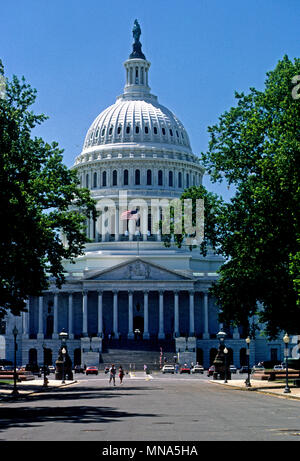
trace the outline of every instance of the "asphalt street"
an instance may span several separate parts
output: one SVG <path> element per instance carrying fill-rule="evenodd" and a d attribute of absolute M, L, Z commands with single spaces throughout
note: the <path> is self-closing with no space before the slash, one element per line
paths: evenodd
<path fill-rule="evenodd" d="M 77 383 L 66 387 L 44 392 L 14 401 L 1 401 L 0 406 L 0 441 L 178 441 L 300 441 L 300 421 L 299 417 L 300 401 L 289 400 L 273 396 L 239 390 L 211 383 L 205 375 L 158 375 L 149 376 L 139 373 L 132 377 L 126 375 L 122 386 L 116 378 L 116 386 L 109 385 L 107 376 L 102 373 L 97 376 L 75 375 Z"/>

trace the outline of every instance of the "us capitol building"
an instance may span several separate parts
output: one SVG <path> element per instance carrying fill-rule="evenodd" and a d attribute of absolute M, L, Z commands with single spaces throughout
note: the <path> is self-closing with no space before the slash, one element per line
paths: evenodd
<path fill-rule="evenodd" d="M 118 96 L 115 103 L 101 112 L 94 120 L 87 132 L 82 151 L 75 159 L 73 167 L 78 173 L 82 187 L 89 188 L 100 212 L 96 221 L 87 220 L 87 230 L 91 243 L 87 243 L 85 254 L 77 258 L 75 264 L 65 261 L 66 283 L 59 291 L 53 282 L 43 296 L 27 301 L 28 311 L 17 318 L 7 314 L 0 337 L 0 357 L 13 361 L 14 347 L 13 327 L 18 327 L 17 364 L 39 363 L 55 364 L 60 344 L 59 334 L 64 328 L 68 335 L 67 347 L 73 364 L 97 365 L 112 361 L 118 364 L 126 360 L 126 352 L 131 353 L 129 360 L 144 362 L 168 353 L 169 358 L 176 354 L 181 363 L 198 361 L 207 368 L 214 359 L 219 343 L 216 335 L 222 326 L 218 322 L 218 309 L 208 289 L 216 278 L 222 259 L 211 251 L 204 258 L 196 247 L 192 250 L 185 244 L 179 249 L 171 239 L 167 247 L 159 225 L 166 202 L 179 198 L 187 187 L 201 185 L 204 169 L 192 150 L 187 132 L 180 120 L 151 93 L 149 85 L 150 63 L 143 54 L 140 40 L 140 29 L 136 20 L 133 31 L 134 42 L 132 52 L 124 64 L 126 80 L 123 94 Z M 246 344 L 241 329 L 227 330 L 226 342 L 231 362 L 238 366 L 246 363 Z M 257 339 L 250 344 L 250 363 L 282 355 L 282 341 L 268 343 L 262 339 Z M 139 210 L 140 224 L 134 219 L 122 219 L 125 211 Z"/>

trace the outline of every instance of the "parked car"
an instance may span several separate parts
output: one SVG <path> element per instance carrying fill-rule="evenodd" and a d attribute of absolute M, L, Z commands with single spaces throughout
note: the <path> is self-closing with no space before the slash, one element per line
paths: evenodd
<path fill-rule="evenodd" d="M 240 374 L 244 373 L 248 373 L 248 366 L 242 366 L 239 371 Z M 251 372 L 251 368 L 249 368 L 250 373 Z"/>
<path fill-rule="evenodd" d="M 75 365 L 74 370 L 75 373 L 84 373 L 84 368 L 80 365 Z"/>
<path fill-rule="evenodd" d="M 203 374 L 204 370 L 203 366 L 198 364 L 196 365 L 191 369 L 191 373 L 193 374 L 195 373 L 199 373 Z"/>
<path fill-rule="evenodd" d="M 56 368 L 54 367 L 56 366 L 50 365 L 48 366 L 49 372 L 50 373 L 55 373 Z"/>
<path fill-rule="evenodd" d="M 190 374 L 191 370 L 190 367 L 189 368 L 186 364 L 184 365 L 180 368 L 180 374 L 185 373 L 186 373 Z"/>
<path fill-rule="evenodd" d="M 40 368 L 40 373 L 43 374 L 44 374 L 44 371 L 46 375 L 49 375 L 50 373 L 49 366 L 47 365 L 41 365 Z"/>
<path fill-rule="evenodd" d="M 258 370 L 264 370 L 264 366 L 262 365 L 254 365 L 251 370 L 251 372 L 254 372 Z"/>
<path fill-rule="evenodd" d="M 109 372 L 110 368 L 111 367 L 106 366 L 104 370 L 105 374 L 107 374 Z"/>
<path fill-rule="evenodd" d="M 28 364 L 25 366 L 25 370 L 28 371 L 29 371 L 33 374 L 38 376 L 39 377 L 43 376 L 42 375 L 40 368 L 37 364 Z"/>
<path fill-rule="evenodd" d="M 275 365 L 273 368 L 273 370 L 278 370 L 276 371 L 280 370 L 284 370 L 286 368 L 282 365 Z"/>
<path fill-rule="evenodd" d="M 235 374 L 237 373 L 237 367 L 236 369 L 235 365 L 230 365 L 229 369 L 230 367 L 230 373 Z"/>
<path fill-rule="evenodd" d="M 86 375 L 93 374 L 98 375 L 98 368 L 95 366 L 90 366 L 86 368 Z"/>
<path fill-rule="evenodd" d="M 213 365 L 209 367 L 207 372 L 207 376 L 212 376 L 215 370 L 215 366 Z"/>
<path fill-rule="evenodd" d="M 174 374 L 175 370 L 175 366 L 173 365 L 164 365 L 162 369 L 162 372 L 163 374 L 168 373 Z"/>

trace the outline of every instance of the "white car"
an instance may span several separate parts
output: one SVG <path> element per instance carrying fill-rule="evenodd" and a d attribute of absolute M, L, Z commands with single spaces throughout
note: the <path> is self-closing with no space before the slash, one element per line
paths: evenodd
<path fill-rule="evenodd" d="M 166 373 L 170 373 L 174 374 L 175 370 L 175 366 L 173 365 L 164 365 L 162 369 L 162 373 L 164 374 Z"/>
<path fill-rule="evenodd" d="M 55 373 L 55 367 L 51 365 L 47 367 L 49 368 L 48 369 L 50 373 Z"/>
<path fill-rule="evenodd" d="M 201 365 L 196 365 L 191 369 L 191 373 L 199 373 L 203 374 L 204 370 L 203 366 Z"/>
<path fill-rule="evenodd" d="M 237 369 L 234 365 L 230 365 L 230 373 L 234 373 L 233 374 L 237 373 Z"/>
<path fill-rule="evenodd" d="M 273 370 L 276 370 L 274 371 L 279 370 L 283 370 L 286 368 L 282 365 L 275 365 L 273 368 Z"/>

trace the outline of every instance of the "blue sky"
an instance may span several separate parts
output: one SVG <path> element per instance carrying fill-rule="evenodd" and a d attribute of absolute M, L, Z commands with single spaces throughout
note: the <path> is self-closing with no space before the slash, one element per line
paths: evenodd
<path fill-rule="evenodd" d="M 0 53 L 8 78 L 15 74 L 23 77 L 39 92 L 34 108 L 35 112 L 47 114 L 50 118 L 34 132 L 49 142 L 56 140 L 64 151 L 64 161 L 70 167 L 76 155 L 80 153 L 86 132 L 94 119 L 104 109 L 115 102 L 115 97 L 122 93 L 125 81 L 124 61 L 128 58 L 131 51 L 133 22 L 137 18 L 141 26 L 142 50 L 151 64 L 149 82 L 152 93 L 158 96 L 160 103 L 171 109 L 182 122 L 188 132 L 193 150 L 198 155 L 207 149 L 208 139 L 207 127 L 217 122 L 219 116 L 235 104 L 234 91 L 248 91 L 249 87 L 263 88 L 266 72 L 273 69 L 285 53 L 292 59 L 299 56 L 300 0 L 187 0 L 115 1 L 101 0 L 16 0 L 12 2 L 0 1 L 1 26 Z M 220 193 L 227 199 L 232 192 L 224 186 L 213 185 L 206 176 L 204 182 L 208 189 Z"/>

